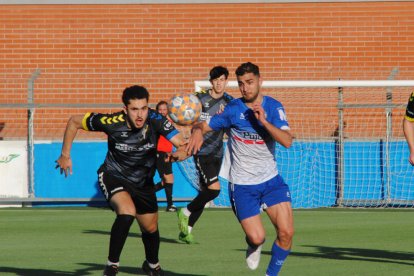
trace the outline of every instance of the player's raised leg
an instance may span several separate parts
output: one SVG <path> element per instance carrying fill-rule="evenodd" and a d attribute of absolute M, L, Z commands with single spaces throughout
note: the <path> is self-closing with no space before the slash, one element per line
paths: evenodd
<path fill-rule="evenodd" d="M 238 185 L 229 183 L 229 195 L 232 208 L 246 236 L 247 249 L 246 252 L 246 262 L 248 267 L 253 270 L 257 268 L 260 261 L 261 249 L 265 239 L 265 232 L 260 215 L 260 208 L 261 204 L 260 199 L 260 185 Z"/>
<path fill-rule="evenodd" d="M 265 240 L 265 231 L 261 220 L 260 215 L 255 215 L 255 216 L 244 219 L 240 222 L 243 229 L 246 235 L 246 241 L 248 245 L 246 252 L 246 263 L 250 269 L 254 270 L 259 266 L 262 246 Z"/>

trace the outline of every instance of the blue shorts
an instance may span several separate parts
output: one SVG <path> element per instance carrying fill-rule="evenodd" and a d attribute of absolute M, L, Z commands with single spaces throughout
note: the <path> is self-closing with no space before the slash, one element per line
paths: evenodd
<path fill-rule="evenodd" d="M 233 210 L 239 221 L 260 214 L 261 206 L 269 207 L 282 202 L 291 202 L 291 196 L 289 188 L 280 175 L 278 175 L 273 178 L 261 184 L 249 185 L 241 185 L 229 183 L 229 195 Z"/>

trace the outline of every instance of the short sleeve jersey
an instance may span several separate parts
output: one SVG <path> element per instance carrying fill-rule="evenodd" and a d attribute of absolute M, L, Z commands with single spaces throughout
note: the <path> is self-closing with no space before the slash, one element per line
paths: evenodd
<path fill-rule="evenodd" d="M 222 112 L 224 108 L 228 103 L 234 99 L 232 96 L 224 92 L 223 96 L 217 99 L 213 98 L 210 94 L 210 90 L 204 90 L 195 94 L 201 102 L 202 106 L 202 112 L 199 121 L 204 121 L 209 122 L 212 116 L 216 115 L 217 113 Z M 207 133 L 204 137 L 204 142 L 201 149 L 197 154 L 199 156 L 213 155 L 219 158 L 223 157 L 223 142 L 224 130 L 218 130 L 211 132 Z"/>
<path fill-rule="evenodd" d="M 226 129 L 230 130 L 226 153 L 224 158 L 220 175 L 235 184 L 246 185 L 260 184 L 276 176 L 278 172 L 275 156 L 275 147 L 276 143 L 264 127 L 256 118 L 252 110 L 247 106 L 242 98 L 229 102 L 222 114 L 217 115 L 211 118 L 209 125 L 213 130 Z M 288 130 L 289 127 L 283 106 L 280 102 L 268 96 L 264 96 L 262 104 L 268 121 L 278 128 Z"/>
<path fill-rule="evenodd" d="M 408 121 L 413 122 L 414 122 L 414 91 L 410 96 L 406 109 L 405 117 Z"/>
<path fill-rule="evenodd" d="M 108 137 L 108 151 L 105 160 L 100 169 L 105 171 L 134 185 L 139 188 L 149 185 L 153 185 L 153 177 L 155 172 L 156 152 L 157 142 L 161 134 L 169 140 L 178 133 L 174 126 L 163 116 L 149 108 L 148 117 L 142 128 L 138 129 L 128 127 L 127 122 L 127 116 L 123 111 L 111 114 L 91 113 L 87 113 L 84 117 L 82 123 L 84 129 L 90 131 L 100 131 L 106 133 Z"/>
<path fill-rule="evenodd" d="M 164 136 L 160 135 L 157 146 L 157 151 L 160 152 L 172 152 L 173 148 L 173 144 L 166 138 Z M 171 123 L 171 121 L 167 116 L 167 118 Z"/>

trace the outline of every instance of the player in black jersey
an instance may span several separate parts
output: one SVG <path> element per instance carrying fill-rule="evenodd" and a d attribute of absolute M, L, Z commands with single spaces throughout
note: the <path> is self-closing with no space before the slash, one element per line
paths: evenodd
<path fill-rule="evenodd" d="M 57 161 L 60 171 L 66 175 L 72 174 L 72 164 L 70 153 L 73 141 L 79 129 L 104 132 L 108 137 L 108 151 L 104 162 L 98 170 L 98 178 L 100 187 L 109 204 L 116 214 L 116 218 L 112 226 L 110 238 L 108 261 L 103 275 L 115 275 L 118 271 L 120 255 L 135 217 L 139 225 L 142 235 L 142 240 L 145 250 L 145 260 L 141 268 L 149 275 L 163 275 L 159 262 L 158 255 L 160 240 L 158 228 L 158 209 L 153 180 L 155 170 L 157 141 L 161 134 L 175 145 L 179 150 L 169 156 L 170 161 L 181 160 L 187 158 L 187 153 L 181 149 L 184 141 L 181 135 L 166 118 L 148 107 L 149 94 L 145 87 L 139 86 L 130 86 L 123 91 L 122 100 L 124 104 L 124 110 L 113 114 L 88 113 L 78 116 L 72 116 L 68 122 L 65 131 L 61 155 Z"/>
<path fill-rule="evenodd" d="M 164 188 L 166 197 L 167 204 L 166 211 L 169 212 L 176 212 L 177 210 L 176 206 L 173 203 L 173 194 L 174 176 L 173 172 L 172 163 L 165 161 L 165 157 L 167 153 L 172 151 L 173 147 L 172 143 L 168 141 L 164 136 L 160 136 L 157 147 L 157 158 L 156 165 L 159 175 L 161 179 L 155 186 L 155 190 L 158 191 Z M 165 101 L 161 101 L 157 103 L 156 108 L 157 111 L 171 121 L 171 120 L 168 116 L 169 109 L 168 108 L 168 103 Z"/>
<path fill-rule="evenodd" d="M 200 217 L 206 204 L 218 196 L 220 192 L 220 185 L 218 177 L 224 150 L 223 149 L 223 139 L 224 131 L 217 131 L 206 134 L 204 143 L 200 151 L 194 156 L 194 160 L 199 177 L 199 193 L 186 207 L 179 210 L 178 213 L 180 231 L 179 238 L 180 240 L 189 244 L 193 243 L 194 239 L 191 232 L 196 222 Z M 226 67 L 220 66 L 216 66 L 210 70 L 210 82 L 212 85 L 212 89 L 199 92 L 195 94 L 200 100 L 202 105 L 202 112 L 200 118 L 201 121 L 208 121 L 214 115 L 223 111 L 225 106 L 234 98 L 225 92 L 229 73 Z"/>
<path fill-rule="evenodd" d="M 409 157 L 409 161 L 411 165 L 414 165 L 414 91 L 410 96 L 407 106 L 406 111 L 403 122 L 403 129 L 406 140 L 408 144 L 410 153 Z"/>

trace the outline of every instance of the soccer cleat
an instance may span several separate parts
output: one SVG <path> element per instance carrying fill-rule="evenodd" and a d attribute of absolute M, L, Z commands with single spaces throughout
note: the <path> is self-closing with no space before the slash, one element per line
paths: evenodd
<path fill-rule="evenodd" d="M 167 212 L 176 212 L 177 211 L 177 207 L 173 205 L 169 205 L 171 206 L 167 206 L 166 211 Z"/>
<path fill-rule="evenodd" d="M 179 220 L 178 223 L 179 229 L 184 235 L 188 235 L 189 234 L 188 227 L 189 217 L 187 217 L 184 213 L 182 208 L 180 209 L 179 209 L 177 213 L 178 219 Z"/>
<path fill-rule="evenodd" d="M 118 272 L 119 269 L 118 266 L 114 265 L 107 265 L 105 268 L 104 273 L 103 271 L 103 276 L 115 276 Z"/>
<path fill-rule="evenodd" d="M 251 270 L 255 270 L 258 266 L 260 261 L 262 244 L 259 246 L 254 248 L 249 245 L 246 251 L 246 262 L 248 266 Z"/>
<path fill-rule="evenodd" d="M 144 262 L 142 265 L 142 270 L 149 276 L 160 276 L 164 275 L 164 274 L 159 264 L 156 268 L 151 268 L 148 263 L 149 262 L 145 261 Z"/>
<path fill-rule="evenodd" d="M 180 232 L 179 236 L 179 240 L 188 244 L 193 244 L 195 243 L 193 235 L 190 233 L 187 235 L 183 234 L 185 233 Z"/>

